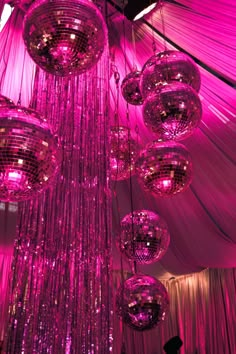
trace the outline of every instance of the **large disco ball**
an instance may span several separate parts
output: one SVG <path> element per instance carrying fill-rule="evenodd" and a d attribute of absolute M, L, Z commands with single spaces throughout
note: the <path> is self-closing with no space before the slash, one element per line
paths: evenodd
<path fill-rule="evenodd" d="M 136 70 L 130 73 L 126 76 L 122 82 L 121 87 L 121 91 L 124 98 L 129 104 L 136 105 L 142 105 L 143 103 L 143 99 L 140 90 L 140 82 L 141 72 Z"/>
<path fill-rule="evenodd" d="M 36 112 L 32 110 L 17 106 L 0 107 L 0 200 L 5 201 L 20 201 L 28 199 L 47 188 L 52 182 L 58 170 L 60 161 L 60 152 L 57 140 L 53 135 L 49 126 L 45 120 Z"/>
<path fill-rule="evenodd" d="M 201 102 L 198 95 L 195 90 L 191 87 L 189 85 L 177 82 L 173 82 L 173 83 L 161 86 L 157 89 L 155 93 L 149 95 L 146 99 L 143 106 L 143 117 L 145 125 L 156 134 L 158 140 L 181 140 L 191 135 L 200 122 L 202 114 L 202 109 Z"/>
<path fill-rule="evenodd" d="M 144 185 L 145 189 L 154 193 L 161 197 L 169 197 L 186 190 L 190 185 L 192 178 L 192 162 L 190 154 L 184 145 L 172 141 L 167 142 L 154 142 L 148 145 L 140 154 L 136 161 L 136 169 L 140 179 Z"/>
<path fill-rule="evenodd" d="M 169 246 L 170 238 L 167 225 L 163 218 L 151 211 L 147 210 L 140 210 L 129 214 L 124 217 L 121 222 L 121 232 L 117 240 L 118 246 L 121 252 L 130 260 L 135 261 L 140 264 L 149 264 L 160 260 L 164 255 Z"/>
<path fill-rule="evenodd" d="M 142 70 L 142 73 L 140 85 L 142 95 L 144 99 L 151 93 L 155 91 L 158 86 L 164 83 L 168 83 L 174 81 L 182 82 L 187 84 L 194 88 L 198 93 L 201 83 L 201 78 L 199 70 L 197 66 L 193 60 L 187 55 L 182 52 L 178 51 L 165 51 L 154 55 L 146 62 Z"/>
<path fill-rule="evenodd" d="M 107 36 L 107 29 L 102 15 L 96 6 L 91 1 L 85 0 L 36 0 L 30 7 L 25 16 L 24 23 L 23 38 L 29 54 L 35 62 L 44 70 L 54 75 L 65 76 L 72 74 L 80 74 L 86 71 L 92 67 L 97 63 L 103 52 Z"/>
<path fill-rule="evenodd" d="M 169 297 L 166 289 L 162 283 L 153 277 L 145 275 L 137 274 L 122 283 L 116 294 L 116 305 L 118 314 L 125 324 L 136 330 L 141 331 L 152 329 L 160 323 L 165 320 L 169 307 Z"/>
<path fill-rule="evenodd" d="M 129 128 L 124 126 L 112 126 L 111 129 L 111 149 L 110 158 L 111 180 L 124 180 L 129 178 L 135 171 L 135 161 L 137 153 L 137 146 L 136 142 L 132 139 Z"/>

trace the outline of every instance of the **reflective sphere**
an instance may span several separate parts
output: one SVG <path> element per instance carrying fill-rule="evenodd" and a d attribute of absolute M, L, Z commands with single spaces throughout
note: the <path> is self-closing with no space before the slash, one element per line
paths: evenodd
<path fill-rule="evenodd" d="M 145 189 L 154 193 L 161 197 L 169 197 L 186 190 L 190 185 L 192 178 L 192 161 L 189 152 L 184 145 L 171 141 L 169 142 L 161 142 L 163 143 L 154 142 L 150 144 L 141 152 L 139 157 L 136 162 L 136 169 L 140 179 L 144 185 Z"/>
<path fill-rule="evenodd" d="M 7 108 L 5 107 L 10 107 L 14 106 L 14 104 L 12 100 L 0 94 L 0 109 L 4 107 Z"/>
<path fill-rule="evenodd" d="M 129 214 L 124 217 L 121 222 L 121 233 L 118 238 L 118 245 L 120 250 L 127 258 L 140 264 L 149 264 L 161 259 L 169 246 L 170 238 L 166 222 L 157 214 L 151 211 L 145 210 L 140 210 Z"/>
<path fill-rule="evenodd" d="M 126 76 L 122 82 L 121 87 L 122 94 L 124 98 L 129 104 L 136 105 L 142 105 L 143 101 L 142 96 L 140 90 L 140 82 L 141 72 L 139 71 L 133 71 Z"/>
<path fill-rule="evenodd" d="M 146 99 L 143 106 L 143 116 L 145 125 L 156 134 L 158 140 L 181 140 L 191 135 L 200 122 L 202 114 L 202 109 L 201 102 L 196 91 L 186 84 L 176 82 L 159 87 L 155 93 L 149 95 Z"/>
<path fill-rule="evenodd" d="M 111 179 L 116 180 L 121 180 L 128 179 L 135 171 L 135 162 L 137 151 L 137 146 L 135 141 L 131 138 L 130 131 L 128 127 L 120 126 L 113 126 L 111 129 L 111 148 L 110 161 L 111 175 Z"/>
<path fill-rule="evenodd" d="M 166 289 L 162 283 L 153 277 L 139 274 L 133 276 L 124 282 L 117 291 L 116 300 L 117 313 L 122 319 L 124 323 L 136 330 L 142 331 L 154 328 L 156 326 L 165 319 L 169 308 L 169 297 Z"/>
<path fill-rule="evenodd" d="M 80 74 L 86 71 L 96 64 L 101 56 L 104 49 L 107 33 L 106 26 L 102 15 L 98 9 L 92 2 L 85 0 L 54 0 L 50 1 L 44 0 L 36 0 L 30 7 L 25 16 L 24 23 L 23 38 L 29 54 L 35 62 L 38 65 L 44 70 L 54 75 L 65 76 L 72 74 Z"/>
<path fill-rule="evenodd" d="M 167 82 L 177 81 L 185 83 L 191 86 L 198 92 L 200 88 L 201 83 L 201 79 L 199 70 L 197 66 L 193 60 L 187 55 L 181 52 L 177 51 L 166 51 L 154 55 L 146 62 L 142 70 L 142 73 L 140 85 L 142 95 L 144 99 L 151 93 L 160 85 Z"/>
<path fill-rule="evenodd" d="M 17 106 L 0 108 L 0 200 L 5 201 L 20 201 L 28 199 L 47 188 L 51 184 L 56 173 L 59 167 L 60 159 L 60 152 L 56 138 L 52 134 L 49 126 L 44 119 L 42 119 L 38 113 L 32 110 Z"/>

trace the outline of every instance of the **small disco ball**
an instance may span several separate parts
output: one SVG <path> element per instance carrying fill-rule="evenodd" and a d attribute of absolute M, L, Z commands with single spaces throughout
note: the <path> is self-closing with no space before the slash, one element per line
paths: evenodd
<path fill-rule="evenodd" d="M 122 82 L 121 87 L 122 94 L 124 98 L 129 104 L 136 105 L 142 105 L 143 103 L 143 99 L 140 90 L 140 82 L 141 72 L 139 71 L 133 71 L 126 76 Z"/>
<path fill-rule="evenodd" d="M 121 234 L 119 235 L 117 244 L 121 252 L 130 260 L 135 261 L 140 264 L 150 264 L 159 260 L 163 257 L 167 250 L 169 245 L 170 239 L 169 233 L 166 222 L 157 214 L 151 211 L 145 210 L 140 210 L 129 214 L 124 217 L 121 222 Z"/>
<path fill-rule="evenodd" d="M 49 126 L 43 118 L 36 112 L 32 110 L 17 106 L 0 107 L 0 200 L 5 201 L 20 201 L 29 199 L 49 186 L 52 182 L 60 164 L 60 152 L 56 138 L 52 134 Z"/>
<path fill-rule="evenodd" d="M 200 88 L 201 82 L 201 78 L 199 70 L 197 66 L 193 60 L 187 55 L 182 52 L 178 51 L 165 51 L 154 55 L 146 62 L 142 70 L 141 80 L 140 85 L 141 92 L 144 99 L 151 93 L 155 91 L 157 87 L 167 82 L 168 83 L 175 81 L 186 83 L 192 87 L 198 92 Z"/>
<path fill-rule="evenodd" d="M 142 151 L 136 161 L 136 169 L 140 179 L 144 185 L 145 189 L 154 193 L 161 197 L 169 197 L 186 190 L 190 185 L 192 178 L 192 161 L 189 153 L 185 146 L 170 140 L 169 142 L 154 142 L 150 144 Z"/>
<path fill-rule="evenodd" d="M 137 146 L 135 141 L 131 137 L 129 128 L 124 126 L 112 126 L 111 129 L 111 152 L 110 157 L 111 179 L 114 180 L 124 180 L 129 178 L 135 171 L 135 160 L 137 152 Z"/>
<path fill-rule="evenodd" d="M 156 134 L 158 140 L 181 140 L 190 136 L 199 124 L 202 116 L 202 109 L 201 102 L 198 95 L 194 89 L 189 85 L 177 82 L 174 82 L 169 84 L 161 86 L 157 89 L 155 93 L 149 95 L 146 99 L 143 106 L 143 117 L 145 125 Z"/>
<path fill-rule="evenodd" d="M 54 75 L 63 76 L 67 76 L 73 74 L 80 74 L 88 70 L 96 64 L 100 58 L 103 52 L 107 35 L 107 29 L 102 15 L 96 6 L 91 1 L 85 0 L 36 0 L 30 7 L 25 16 L 23 34 L 24 41 L 30 56 L 42 69 Z"/>
<path fill-rule="evenodd" d="M 141 331 L 152 329 L 160 323 L 165 320 L 169 307 L 169 297 L 166 289 L 162 283 L 153 277 L 145 275 L 137 274 L 128 279 L 120 285 L 116 295 L 116 305 L 118 314 L 125 324 L 136 330 Z"/>

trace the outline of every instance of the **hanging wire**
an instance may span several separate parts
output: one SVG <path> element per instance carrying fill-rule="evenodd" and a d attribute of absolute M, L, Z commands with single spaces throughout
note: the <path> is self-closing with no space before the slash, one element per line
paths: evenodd
<path fill-rule="evenodd" d="M 151 31 L 152 35 L 152 49 L 154 54 L 156 54 L 157 50 L 155 37 L 154 30 L 153 13 L 151 16 L 151 21 L 152 33 Z"/>
<path fill-rule="evenodd" d="M 165 24 L 163 10 L 163 2 L 161 2 L 160 7 L 160 15 L 162 27 L 163 40 L 164 46 L 164 50 L 165 52 L 169 49 L 167 48 L 166 35 Z M 169 67 L 168 58 L 166 54 L 164 57 L 166 69 L 167 69 L 166 71 L 167 79 L 167 83 L 169 80 Z"/>
<path fill-rule="evenodd" d="M 22 66 L 21 79 L 20 86 L 19 97 L 17 102 L 17 106 L 18 104 L 20 107 L 21 103 L 21 99 L 22 89 L 23 83 L 24 71 L 25 63 L 26 51 L 26 47 L 24 50 L 23 64 Z"/>
<path fill-rule="evenodd" d="M 130 128 L 129 109 L 129 105 L 127 101 L 126 103 L 126 118 L 128 130 L 128 139 L 129 159 L 129 178 L 130 198 L 130 205 L 132 218 L 132 222 L 131 226 L 132 230 L 132 238 L 134 238 L 134 224 L 133 220 L 134 216 L 133 193 L 132 172 L 132 167 L 131 146 L 131 139 Z M 123 29 L 124 47 L 123 53 L 124 53 L 125 73 L 126 76 L 127 74 L 127 58 L 125 54 L 126 52 L 126 36 L 125 17 L 123 12 Z M 132 271 L 135 275 L 137 272 L 137 265 L 135 260 L 133 263 Z M 134 53 L 136 59 L 136 49 L 134 44 Z M 132 40 L 133 38 L 133 25 L 132 27 Z M 124 12 L 124 0 L 123 1 L 123 10 Z M 133 248 L 134 248 L 135 247 L 133 241 Z M 133 254 L 134 253 L 135 250 L 133 249 Z"/>
<path fill-rule="evenodd" d="M 137 59 L 136 46 L 135 33 L 134 29 L 134 25 L 132 22 L 132 38 L 133 54 L 133 71 L 137 71 L 137 64 L 136 66 Z"/>
<path fill-rule="evenodd" d="M 167 48 L 166 35 L 165 24 L 163 10 L 163 3 L 161 0 L 160 5 L 160 16 L 162 27 L 162 33 L 164 38 L 163 39 L 164 49 L 166 52 Z"/>
<path fill-rule="evenodd" d="M 134 211 L 133 192 L 132 172 L 132 160 L 131 141 L 130 125 L 129 112 L 129 106 L 127 102 L 126 107 L 126 117 L 128 129 L 128 139 L 129 159 L 129 167 L 130 165 L 129 172 L 129 179 L 130 199 L 130 204 L 132 220 L 131 223 L 132 236 L 132 240 L 134 240 L 134 238 L 135 237 L 134 232 Z M 135 274 L 137 273 L 137 264 L 135 260 L 133 262 L 132 272 Z M 135 245 L 134 241 L 133 242 L 132 244 L 133 248 L 133 254 L 135 254 Z"/>
<path fill-rule="evenodd" d="M 120 89 L 119 85 L 120 81 L 120 74 L 116 66 L 115 68 L 114 75 L 113 73 L 116 89 L 116 97 L 115 106 L 114 121 L 115 125 L 119 126 L 119 107 Z"/>
<path fill-rule="evenodd" d="M 124 0 L 123 0 L 122 5 L 123 5 L 122 9 L 123 13 L 123 19 L 122 23 L 123 31 L 123 51 L 125 67 L 124 66 L 125 72 L 125 77 L 127 74 L 127 66 L 126 49 L 126 34 L 125 17 L 124 12 L 125 4 Z"/>

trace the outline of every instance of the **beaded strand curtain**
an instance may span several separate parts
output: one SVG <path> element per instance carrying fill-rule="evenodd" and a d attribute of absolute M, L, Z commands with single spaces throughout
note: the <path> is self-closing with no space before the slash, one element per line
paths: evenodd
<path fill-rule="evenodd" d="M 8 353 L 50 353 L 54 354 L 67 353 L 107 353 L 111 350 L 112 338 L 110 315 L 111 315 L 111 286 L 110 282 L 111 266 L 111 217 L 111 194 L 109 188 L 109 141 L 107 132 L 109 132 L 108 71 L 108 48 L 106 48 L 100 61 L 94 69 L 87 73 L 77 77 L 65 78 L 54 77 L 40 70 L 36 71 L 33 96 L 31 106 L 45 116 L 53 127 L 60 140 L 62 151 L 62 163 L 60 173 L 54 186 L 37 199 L 19 205 L 18 235 L 15 242 L 8 326 L 4 350 Z"/>

